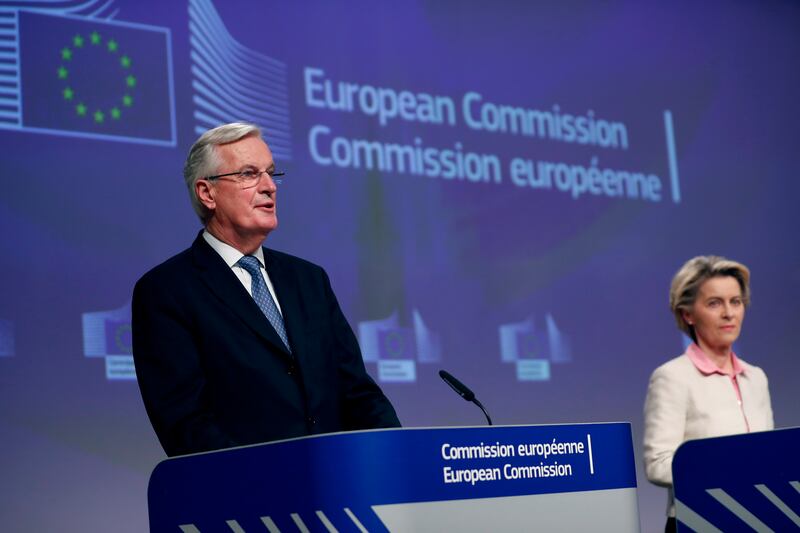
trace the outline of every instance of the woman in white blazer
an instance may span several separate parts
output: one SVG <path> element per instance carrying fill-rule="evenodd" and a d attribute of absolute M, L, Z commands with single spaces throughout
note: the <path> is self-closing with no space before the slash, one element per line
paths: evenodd
<path fill-rule="evenodd" d="M 739 335 L 746 308 L 750 304 L 749 269 L 740 263 L 715 256 L 698 256 L 685 263 L 671 281 L 670 306 L 680 329 L 694 340 L 683 354 L 659 366 L 650 378 L 645 405 L 644 459 L 646 474 L 651 483 L 669 488 L 666 531 L 675 531 L 676 525 L 672 486 L 672 458 L 678 446 L 686 440 L 773 429 L 773 417 L 766 375 L 761 369 L 738 358 L 731 348 Z"/>

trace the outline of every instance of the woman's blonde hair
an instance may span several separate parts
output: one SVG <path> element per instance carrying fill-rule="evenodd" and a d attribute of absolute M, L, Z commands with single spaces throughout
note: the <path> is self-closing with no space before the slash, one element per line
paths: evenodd
<path fill-rule="evenodd" d="M 696 341 L 694 328 L 686 322 L 682 313 L 689 310 L 695 302 L 699 288 L 704 282 L 713 277 L 734 277 L 740 285 L 743 302 L 746 308 L 750 303 L 750 290 L 749 286 L 750 272 L 748 268 L 741 263 L 718 256 L 708 255 L 710 256 L 698 256 L 691 259 L 684 264 L 672 279 L 670 291 L 670 308 L 674 315 L 679 329 Z"/>

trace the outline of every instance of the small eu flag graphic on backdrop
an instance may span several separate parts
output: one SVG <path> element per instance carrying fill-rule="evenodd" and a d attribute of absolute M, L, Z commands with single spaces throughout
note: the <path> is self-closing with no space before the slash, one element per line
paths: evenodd
<path fill-rule="evenodd" d="M 84 344 L 84 356 L 91 358 L 105 358 L 106 378 L 110 380 L 135 380 L 135 371 L 132 354 L 131 321 L 131 315 L 130 302 L 117 309 L 103 311 L 87 312 L 82 314 L 82 324 Z"/>
<path fill-rule="evenodd" d="M 382 330 L 378 332 L 378 344 L 380 348 L 380 357 L 383 359 L 411 359 L 415 356 L 416 350 L 414 332 L 409 328 L 402 328 L 398 327 L 396 328 Z"/>
<path fill-rule="evenodd" d="M 174 110 L 171 65 L 170 36 L 167 29 L 119 22 L 20 11 L 18 31 L 20 57 L 21 129 L 68 135 L 173 146 L 175 142 Z"/>
<path fill-rule="evenodd" d="M 104 324 L 105 328 L 105 352 L 108 354 L 115 354 L 132 355 L 132 331 L 130 319 L 120 320 L 107 319 Z"/>

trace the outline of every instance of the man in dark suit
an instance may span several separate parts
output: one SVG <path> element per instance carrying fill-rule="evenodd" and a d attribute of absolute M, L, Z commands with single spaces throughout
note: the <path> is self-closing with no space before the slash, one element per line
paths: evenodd
<path fill-rule="evenodd" d="M 342 312 L 323 269 L 310 262 L 260 246 L 268 234 L 277 226 L 275 168 L 272 155 L 255 125 L 236 123 L 220 126 L 203 134 L 190 150 L 184 173 L 192 202 L 205 227 L 190 248 L 149 271 L 135 285 L 132 307 L 133 351 L 137 377 L 147 412 L 165 452 L 170 456 L 327 432 L 400 426 L 394 408 L 366 372 L 357 341 Z"/>

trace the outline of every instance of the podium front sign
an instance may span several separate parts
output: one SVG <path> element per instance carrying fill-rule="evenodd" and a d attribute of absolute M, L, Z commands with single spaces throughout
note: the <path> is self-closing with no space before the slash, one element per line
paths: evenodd
<path fill-rule="evenodd" d="M 193 533 L 211 531 L 439 531 L 446 530 L 477 531 L 519 529 L 639 531 L 635 471 L 630 424 L 601 424 L 425 429 L 390 429 L 323 435 L 168 459 L 159 464 L 152 474 L 148 494 L 151 530 Z"/>

